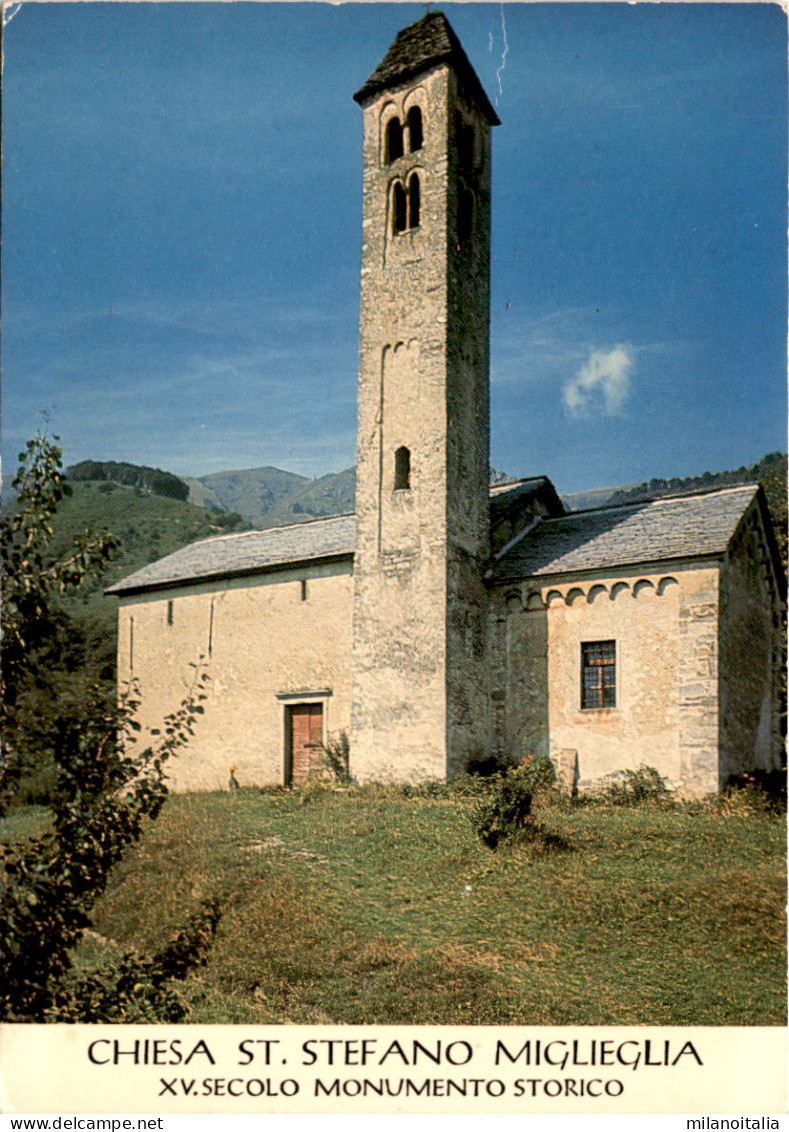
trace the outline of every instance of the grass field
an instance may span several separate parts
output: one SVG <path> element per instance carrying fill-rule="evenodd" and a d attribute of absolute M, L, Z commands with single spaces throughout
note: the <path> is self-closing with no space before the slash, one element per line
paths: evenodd
<path fill-rule="evenodd" d="M 188 983 L 192 1022 L 780 1025 L 785 1021 L 785 825 L 781 815 L 752 813 L 743 807 L 624 808 L 607 805 L 545 805 L 537 816 L 548 830 L 569 842 L 569 849 L 548 851 L 536 843 L 489 851 L 474 836 L 466 816 L 471 800 L 446 793 L 367 788 L 343 792 L 257 792 L 173 796 L 137 848 L 129 852 L 97 910 L 91 954 L 116 946 L 158 947 L 203 897 L 220 894 L 225 909 L 208 965 Z M 11 836 L 25 836 L 24 819 L 19 817 Z"/>

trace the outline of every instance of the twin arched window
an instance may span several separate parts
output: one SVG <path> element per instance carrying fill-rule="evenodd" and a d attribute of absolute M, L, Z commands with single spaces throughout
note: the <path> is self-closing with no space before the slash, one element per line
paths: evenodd
<path fill-rule="evenodd" d="M 386 125 L 385 140 L 385 163 L 389 164 L 404 155 L 404 141 L 402 124 L 398 118 L 391 118 Z"/>
<path fill-rule="evenodd" d="M 399 180 L 395 181 L 392 190 L 392 225 L 394 234 L 398 234 L 420 227 L 421 207 L 421 189 L 419 175 L 412 171 L 405 184 Z"/>
<path fill-rule="evenodd" d="M 421 149 L 423 145 L 423 122 L 421 109 L 417 106 L 413 106 L 409 111 L 407 117 L 407 126 L 409 138 L 409 152 L 415 152 Z"/>
<path fill-rule="evenodd" d="M 384 164 L 390 164 L 405 154 L 405 144 L 407 139 L 409 154 L 421 149 L 423 145 L 423 122 L 421 109 L 417 106 L 413 106 L 408 112 L 406 119 L 405 128 L 397 116 L 390 118 L 386 125 L 384 141 Z"/>

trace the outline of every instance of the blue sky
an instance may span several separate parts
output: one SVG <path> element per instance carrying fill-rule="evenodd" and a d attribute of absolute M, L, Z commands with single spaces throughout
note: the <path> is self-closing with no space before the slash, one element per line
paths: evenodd
<path fill-rule="evenodd" d="M 4 88 L 3 449 L 6 473 L 45 409 L 71 463 L 85 458 L 128 460 L 191 475 L 270 464 L 313 476 L 354 463 L 361 191 L 361 112 L 351 98 L 402 26 L 425 13 L 424 4 L 100 3 L 23 3 L 6 25 Z M 493 465 L 515 475 L 548 474 L 562 492 L 740 466 L 786 445 L 786 18 L 776 4 L 444 4 L 503 122 L 495 132 L 491 352 Z"/>

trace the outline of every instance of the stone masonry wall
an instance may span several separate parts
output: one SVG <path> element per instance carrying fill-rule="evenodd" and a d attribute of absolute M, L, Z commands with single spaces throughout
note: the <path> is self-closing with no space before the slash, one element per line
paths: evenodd
<path fill-rule="evenodd" d="M 484 192 L 479 216 L 485 235 L 479 253 L 466 248 L 466 260 L 479 265 L 471 292 L 454 299 L 462 269 L 449 269 L 450 243 L 456 241 L 450 142 L 458 102 L 449 68 L 442 66 L 373 100 L 364 110 L 363 231 L 359 385 L 351 759 L 353 773 L 362 780 L 443 778 L 447 772 L 449 734 L 464 758 L 489 703 L 483 675 L 470 666 L 484 664 L 485 610 L 481 579 L 487 548 L 487 215 Z M 423 146 L 400 157 L 385 161 L 386 125 L 394 116 L 405 124 L 414 105 L 422 111 Z M 397 186 L 411 186 L 414 173 L 420 181 L 419 225 L 395 232 L 392 213 Z M 397 488 L 394 455 L 402 447 L 410 453 L 410 479 L 407 489 Z M 479 159 L 488 170 L 487 145 L 480 141 Z M 484 294 L 484 318 L 475 311 L 479 294 Z"/>
<path fill-rule="evenodd" d="M 773 563 L 758 508 L 754 504 L 747 514 L 730 549 L 721 577 L 720 703 L 721 745 L 721 786 L 731 776 L 757 770 L 769 771 L 781 766 L 780 700 L 778 683 L 781 663 L 780 596 Z"/>
<path fill-rule="evenodd" d="M 680 597 L 680 641 L 678 675 L 680 776 L 683 793 L 692 796 L 700 796 L 718 791 L 719 785 L 718 648 L 719 619 L 718 578 L 716 570 L 705 585 Z"/>
<path fill-rule="evenodd" d="M 491 132 L 486 120 L 468 100 L 455 75 L 451 73 L 449 95 L 454 111 L 450 118 L 449 159 L 448 227 L 447 420 L 447 493 L 446 512 L 448 568 L 447 663 L 448 728 L 446 774 L 462 771 L 474 755 L 490 753 L 491 733 L 487 622 L 489 598 L 483 579 L 488 563 L 490 540 L 489 463 L 489 364 Z M 462 218 L 464 206 L 472 214 Z"/>
<path fill-rule="evenodd" d="M 704 793 L 710 788 L 704 760 L 715 753 L 715 672 L 714 645 L 716 618 L 717 569 L 673 566 L 669 569 L 635 573 L 624 569 L 581 579 L 533 579 L 496 591 L 497 631 L 504 633 L 492 697 L 498 697 L 498 747 L 508 758 L 517 759 L 526 754 L 549 753 L 553 759 L 563 750 L 577 750 L 579 789 L 587 789 L 615 770 L 650 765 L 682 793 Z M 581 647 L 584 642 L 615 641 L 616 662 L 616 707 L 585 709 L 581 707 Z"/>
<path fill-rule="evenodd" d="M 165 716 L 177 707 L 194 679 L 192 664 L 205 657 L 209 696 L 189 746 L 169 765 L 172 790 L 225 789 L 231 764 L 241 785 L 283 783 L 285 758 L 285 702 L 281 695 L 324 704 L 324 738 L 350 730 L 351 563 L 337 563 L 167 590 L 122 599 L 119 615 L 119 676 L 121 684 L 131 675 L 138 681 L 142 699 L 139 720 L 143 727 L 139 742 L 148 742 L 151 729 L 160 727 Z M 302 600 L 302 581 L 306 581 L 306 600 Z"/>

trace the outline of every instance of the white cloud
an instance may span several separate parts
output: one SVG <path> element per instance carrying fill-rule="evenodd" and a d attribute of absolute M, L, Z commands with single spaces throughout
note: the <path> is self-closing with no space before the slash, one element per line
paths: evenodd
<path fill-rule="evenodd" d="M 563 402 L 573 415 L 582 415 L 596 411 L 608 416 L 619 416 L 631 391 L 630 379 L 634 364 L 634 350 L 629 346 L 618 344 L 610 350 L 592 350 L 584 363 L 563 386 Z"/>

